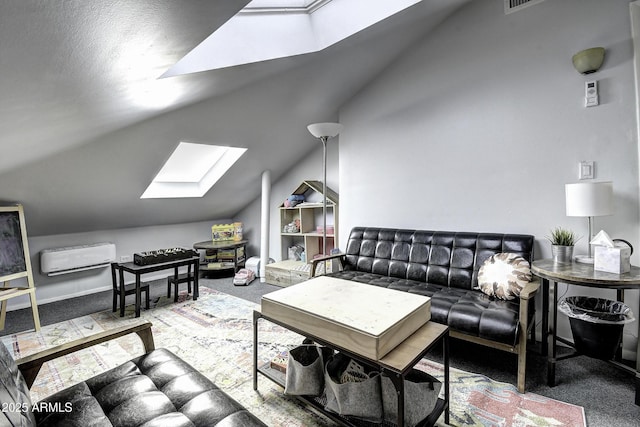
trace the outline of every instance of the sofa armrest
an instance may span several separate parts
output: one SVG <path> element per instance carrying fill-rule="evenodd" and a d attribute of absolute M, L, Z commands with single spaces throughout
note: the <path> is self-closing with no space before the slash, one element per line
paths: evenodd
<path fill-rule="evenodd" d="M 19 359 L 16 362 L 29 388 L 32 386 L 41 368 L 44 363 L 86 348 L 121 337 L 135 332 L 140 338 L 142 342 L 146 353 L 155 349 L 151 328 L 152 324 L 147 321 L 143 321 L 132 325 L 124 326 L 106 331 L 59 345 Z"/>
<path fill-rule="evenodd" d="M 528 300 L 535 296 L 535 295 L 538 291 L 540 287 L 540 280 L 537 278 L 535 278 L 531 281 L 521 290 L 520 295 L 520 300 Z"/>
<path fill-rule="evenodd" d="M 335 259 L 338 259 L 340 263 L 340 268 L 344 268 L 344 264 L 345 254 L 343 253 L 338 253 L 315 258 L 311 262 L 311 266 L 310 277 L 316 277 L 316 271 L 318 263 Z"/>

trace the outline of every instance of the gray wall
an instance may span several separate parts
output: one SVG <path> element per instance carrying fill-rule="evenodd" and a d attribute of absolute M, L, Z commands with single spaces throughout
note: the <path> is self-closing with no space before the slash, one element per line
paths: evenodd
<path fill-rule="evenodd" d="M 531 233 L 536 236 L 536 258 L 550 257 L 550 246 L 545 237 L 554 226 L 570 227 L 583 236 L 576 249 L 578 253 L 586 253 L 587 219 L 565 216 L 564 183 L 578 182 L 578 161 L 595 160 L 597 180 L 611 180 L 614 184 L 616 214 L 595 219 L 595 231 L 605 229 L 611 236 L 624 238 L 640 249 L 638 222 L 638 146 L 635 115 L 636 111 L 628 1 L 566 0 L 547 1 L 505 17 L 501 0 L 474 1 L 438 28 L 341 109 L 340 121 L 346 126 L 340 138 L 340 217 L 342 242 L 353 225 L 364 225 L 451 230 Z M 604 67 L 588 78 L 577 73 L 571 63 L 572 54 L 594 45 L 607 48 Z M 584 108 L 584 82 L 596 78 L 600 85 L 600 106 Z M 637 333 L 636 322 L 626 328 L 625 347 L 634 350 Z M 635 313 L 639 315 L 637 291 L 627 292 Z M 579 288 L 569 293 L 599 293 Z M 631 261 L 638 266 L 638 250 Z M 615 294 L 602 292 L 604 296 L 615 299 Z M 565 326 L 561 334 L 570 334 Z"/>

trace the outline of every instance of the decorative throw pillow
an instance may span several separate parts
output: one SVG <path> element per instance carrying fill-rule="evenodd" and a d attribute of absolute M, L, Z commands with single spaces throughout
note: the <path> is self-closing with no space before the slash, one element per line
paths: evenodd
<path fill-rule="evenodd" d="M 519 296 L 522 289 L 526 284 L 532 280 L 532 276 L 529 262 L 519 255 L 512 253 L 498 253 L 487 259 L 481 267 L 478 274 L 478 285 L 481 291 L 490 296 L 505 300 L 511 300 Z"/>

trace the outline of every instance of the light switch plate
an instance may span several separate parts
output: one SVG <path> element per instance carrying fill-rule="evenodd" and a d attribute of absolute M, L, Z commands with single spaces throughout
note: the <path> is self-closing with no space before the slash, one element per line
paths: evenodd
<path fill-rule="evenodd" d="M 590 179 L 594 179 L 595 175 L 594 166 L 595 168 L 595 162 L 593 161 L 581 161 L 579 165 L 579 179 L 582 180 Z"/>

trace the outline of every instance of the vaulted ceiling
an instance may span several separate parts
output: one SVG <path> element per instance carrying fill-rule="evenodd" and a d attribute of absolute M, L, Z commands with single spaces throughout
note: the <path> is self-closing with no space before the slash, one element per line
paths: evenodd
<path fill-rule="evenodd" d="M 24 204 L 30 235 L 46 235 L 93 230 L 187 222 L 231 217 L 259 195 L 261 173 L 268 168 L 275 180 L 317 145 L 305 129 L 308 123 L 337 119 L 339 108 L 413 45 L 468 0 L 425 0 L 319 52 L 161 79 L 157 78 L 249 3 L 245 0 L 20 0 L 0 3 L 0 201 Z M 249 148 L 237 163 L 203 198 L 142 200 L 140 195 L 180 141 L 228 145 Z"/>

